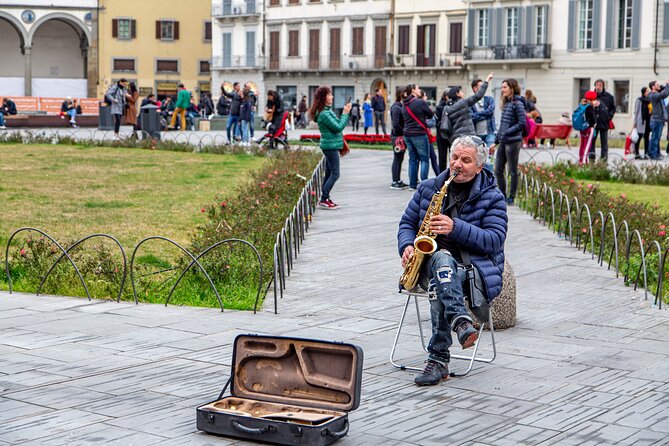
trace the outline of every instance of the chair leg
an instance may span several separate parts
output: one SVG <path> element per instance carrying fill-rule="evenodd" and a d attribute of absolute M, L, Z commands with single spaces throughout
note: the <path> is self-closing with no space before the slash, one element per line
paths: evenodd
<path fill-rule="evenodd" d="M 463 372 L 459 373 L 454 372 L 450 372 L 450 376 L 455 377 L 465 376 L 472 370 L 474 362 L 492 363 L 496 357 L 496 347 L 494 335 L 494 326 L 491 313 L 489 314 L 488 325 L 489 325 L 493 352 L 492 357 L 488 358 L 477 356 L 477 353 L 484 329 L 484 323 L 481 323 L 478 335 L 479 335 L 471 355 L 461 355 L 453 354 L 449 357 L 453 359 L 459 359 L 468 360 L 469 362 L 467 369 Z"/>
<path fill-rule="evenodd" d="M 405 303 L 392 347 L 389 359 L 393 367 L 403 370 L 423 371 L 420 368 L 408 366 L 404 364 L 399 364 L 394 361 L 394 357 L 396 349 L 405 318 L 408 308 L 410 300 L 413 296 L 416 306 L 421 342 L 424 350 L 427 351 L 426 349 L 424 337 L 420 320 L 420 315 L 418 303 L 416 296 L 408 295 Z"/>

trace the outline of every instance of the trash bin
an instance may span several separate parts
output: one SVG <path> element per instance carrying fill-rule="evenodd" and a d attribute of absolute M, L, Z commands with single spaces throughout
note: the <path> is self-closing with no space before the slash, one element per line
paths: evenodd
<path fill-rule="evenodd" d="M 143 134 L 147 134 L 154 139 L 161 139 L 161 125 L 160 120 L 159 107 L 152 104 L 148 104 L 140 108 L 140 121 L 142 132 Z"/>
<path fill-rule="evenodd" d="M 113 118 L 111 112 L 111 106 L 109 106 L 104 102 L 99 102 L 99 115 L 98 130 L 103 130 L 105 131 L 114 130 L 114 125 Z"/>

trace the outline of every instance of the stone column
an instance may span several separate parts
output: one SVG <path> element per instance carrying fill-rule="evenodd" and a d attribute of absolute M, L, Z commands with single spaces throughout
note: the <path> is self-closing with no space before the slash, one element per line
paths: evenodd
<path fill-rule="evenodd" d="M 32 71 L 31 46 L 23 46 L 25 68 L 24 71 L 24 96 L 32 96 Z"/>

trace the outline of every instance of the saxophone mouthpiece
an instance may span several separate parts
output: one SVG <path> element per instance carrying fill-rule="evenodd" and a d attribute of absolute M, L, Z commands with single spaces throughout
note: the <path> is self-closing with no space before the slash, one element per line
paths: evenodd
<path fill-rule="evenodd" d="M 461 171 L 459 170 L 454 170 L 452 174 L 453 177 L 455 177 L 461 173 Z"/>

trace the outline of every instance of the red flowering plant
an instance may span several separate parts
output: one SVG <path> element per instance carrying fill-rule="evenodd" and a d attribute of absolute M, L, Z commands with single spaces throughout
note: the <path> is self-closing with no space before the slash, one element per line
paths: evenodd
<path fill-rule="evenodd" d="M 617 234 L 619 266 L 628 283 L 634 283 L 641 260 L 641 251 L 638 240 L 632 231 L 637 230 L 643 243 L 649 291 L 655 293 L 658 279 L 659 257 L 657 248 L 652 241 L 657 240 L 663 252 L 668 247 L 667 226 L 669 215 L 661 210 L 658 205 L 630 201 L 624 193 L 614 197 L 602 192 L 595 182 L 578 179 L 593 176 L 602 179 L 609 178 L 603 172 L 602 166 L 594 166 L 588 171 L 586 167 L 562 163 L 551 166 L 542 166 L 531 163 L 518 166 L 520 170 L 526 177 L 529 185 L 533 184 L 530 179 L 537 179 L 542 188 L 539 192 L 528 189 L 528 194 L 525 193 L 524 181 L 519 182 L 519 199 L 526 209 L 533 212 L 535 218 L 542 217 L 563 235 L 569 237 L 567 206 L 565 199 L 560 204 L 560 192 L 568 197 L 572 223 L 572 241 L 599 255 L 602 238 L 602 225 L 605 224 L 603 258 L 607 261 L 615 262 L 614 230 Z M 625 262 L 626 246 L 626 238 L 623 221 L 627 222 L 631 239 L 630 250 L 630 262 Z M 545 194 L 544 184 L 552 188 L 555 208 L 555 220 L 554 222 L 550 194 Z M 669 302 L 669 280 L 663 280 L 665 301 Z M 590 227 L 584 205 L 588 206 L 592 223 L 592 240 L 590 234 Z M 643 272 L 640 273 L 639 285 L 643 287 Z M 574 198 L 578 200 L 580 209 L 576 209 Z"/>

